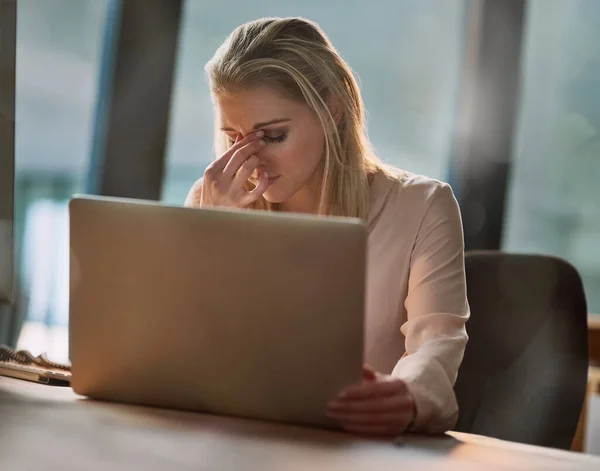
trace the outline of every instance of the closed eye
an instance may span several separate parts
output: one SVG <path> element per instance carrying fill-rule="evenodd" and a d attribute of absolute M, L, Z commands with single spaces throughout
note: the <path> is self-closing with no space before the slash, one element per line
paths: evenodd
<path fill-rule="evenodd" d="M 287 132 L 281 134 L 277 136 L 273 136 L 265 135 L 263 139 L 268 143 L 279 143 L 284 142 L 287 137 L 288 133 Z"/>
<path fill-rule="evenodd" d="M 281 143 L 285 141 L 289 133 L 285 132 L 279 135 L 275 136 L 273 136 L 266 135 L 262 138 L 264 139 L 266 143 L 270 143 L 274 144 L 277 143 Z M 233 146 L 236 142 L 233 138 L 227 137 L 227 141 L 229 145 L 229 146 Z"/>

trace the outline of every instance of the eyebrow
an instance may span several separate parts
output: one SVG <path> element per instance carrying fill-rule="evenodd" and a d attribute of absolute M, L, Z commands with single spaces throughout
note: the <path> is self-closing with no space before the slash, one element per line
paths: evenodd
<path fill-rule="evenodd" d="M 276 119 L 265 122 L 261 122 L 254 124 L 253 129 L 254 130 L 270 125 L 282 123 L 291 121 L 291 119 L 289 118 L 278 118 L 280 119 Z M 235 132 L 235 130 L 231 128 L 227 127 L 222 127 L 221 129 L 222 131 Z"/>

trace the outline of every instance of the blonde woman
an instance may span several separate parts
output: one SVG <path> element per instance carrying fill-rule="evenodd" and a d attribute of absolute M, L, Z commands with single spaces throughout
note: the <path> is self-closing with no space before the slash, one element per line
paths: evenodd
<path fill-rule="evenodd" d="M 365 129 L 363 100 L 352 72 L 318 25 L 300 18 L 265 18 L 239 26 L 218 50 L 206 67 L 215 109 L 217 158 L 206 170 L 203 178 L 192 187 L 186 200 L 186 207 L 222 206 L 363 218 L 369 228 L 365 352 L 364 381 L 347 387 L 328 405 L 328 414 L 350 432 L 374 435 L 396 435 L 408 431 L 440 433 L 453 427 L 459 414 L 453 387 L 467 340 L 465 325 L 469 315 L 465 284 L 462 225 L 458 206 L 449 185 L 436 180 L 383 166 L 372 150 Z"/>

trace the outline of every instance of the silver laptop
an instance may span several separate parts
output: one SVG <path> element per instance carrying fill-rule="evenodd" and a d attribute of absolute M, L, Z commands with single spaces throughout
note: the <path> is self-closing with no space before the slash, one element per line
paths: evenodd
<path fill-rule="evenodd" d="M 362 380 L 366 229 L 359 220 L 222 209 L 194 209 L 166 206 L 159 203 L 100 197 L 74 197 L 70 203 L 71 284 L 69 337 L 73 390 L 90 398 L 319 426 L 335 426 L 325 416 L 326 403 L 346 385 Z"/>

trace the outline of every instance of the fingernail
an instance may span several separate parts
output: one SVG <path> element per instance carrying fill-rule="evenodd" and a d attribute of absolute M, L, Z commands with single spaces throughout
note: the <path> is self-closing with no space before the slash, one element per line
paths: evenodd
<path fill-rule="evenodd" d="M 264 131 L 261 130 L 257 132 L 256 136 L 259 137 L 259 138 L 264 136 Z"/>
<path fill-rule="evenodd" d="M 261 146 L 265 146 L 266 145 L 265 141 L 261 139 L 259 142 L 260 147 Z"/>
<path fill-rule="evenodd" d="M 263 171 L 263 173 L 266 179 L 267 178 L 268 180 L 269 176 L 268 178 L 268 173 L 265 171 Z"/>

